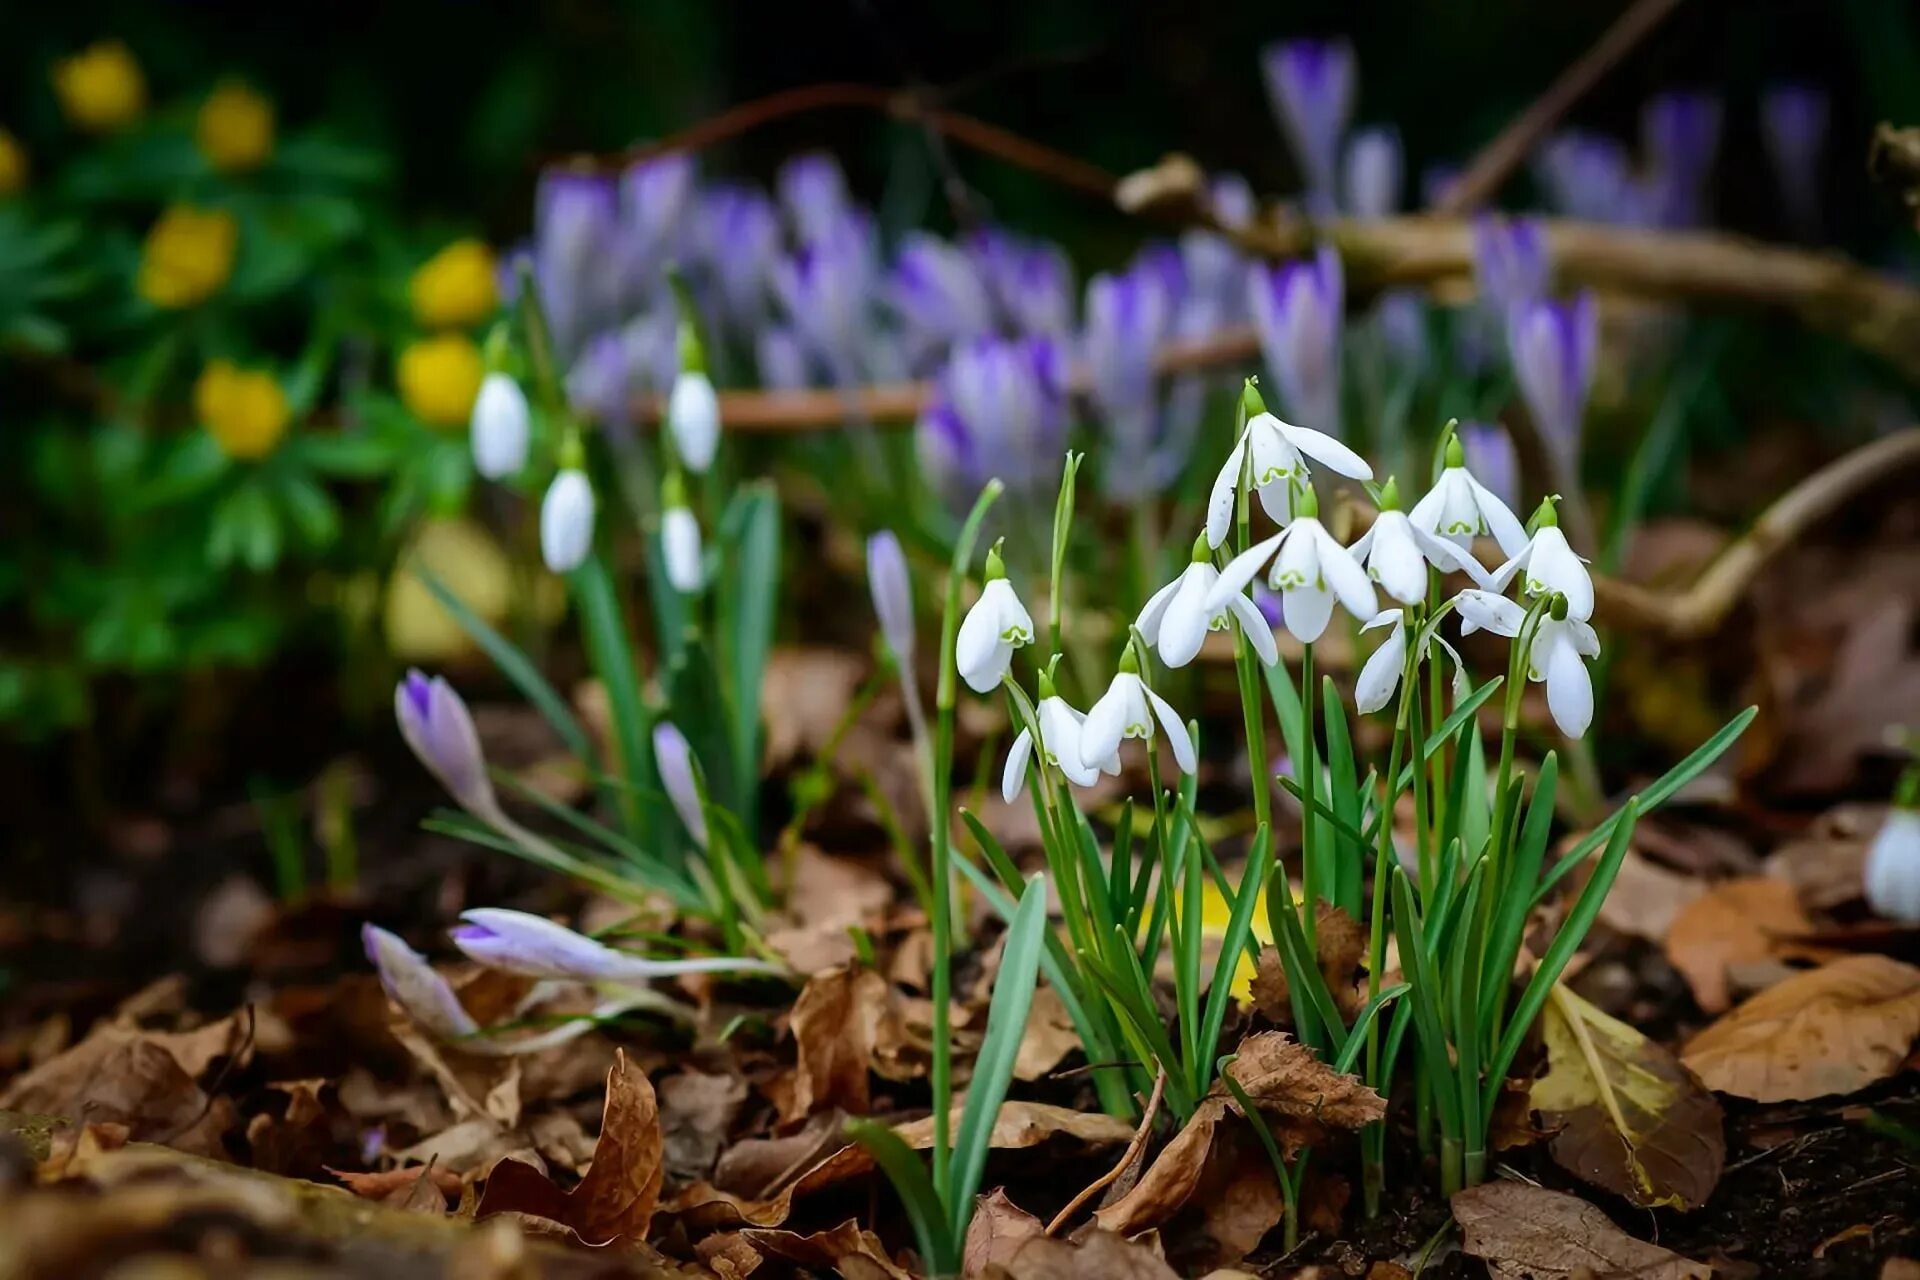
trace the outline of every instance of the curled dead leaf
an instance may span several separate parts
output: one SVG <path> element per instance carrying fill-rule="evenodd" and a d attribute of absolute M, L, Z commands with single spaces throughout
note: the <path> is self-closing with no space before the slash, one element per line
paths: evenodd
<path fill-rule="evenodd" d="M 1875 954 L 1846 957 L 1790 978 L 1747 1000 L 1687 1042 L 1681 1060 L 1714 1090 L 1765 1102 L 1791 1101 L 1852 1092 L 1890 1076 L 1901 1067 L 1920 1028 L 1920 968 Z"/>
<path fill-rule="evenodd" d="M 1664 941 L 1668 959 L 1687 981 L 1700 1008 L 1709 1015 L 1724 1012 L 1732 1003 L 1729 968 L 1785 955 L 1793 940 L 1813 929 L 1792 885 L 1783 880 L 1764 876 L 1728 880 L 1716 885 L 1678 911 Z"/>
<path fill-rule="evenodd" d="M 978 1198 L 962 1249 L 962 1276 L 978 1276 L 990 1266 L 1004 1266 L 1025 1242 L 1045 1234 L 1044 1224 L 1036 1217 L 1013 1203 L 1000 1188 Z"/>
<path fill-rule="evenodd" d="M 806 1268 L 831 1268 L 845 1280 L 913 1280 L 912 1276 L 893 1261 L 877 1235 L 860 1227 L 856 1221 L 851 1219 L 830 1230 L 806 1234 L 788 1231 L 751 1228 L 740 1233 L 743 1240 L 765 1257 L 782 1259 Z"/>
<path fill-rule="evenodd" d="M 1350 1020 L 1366 1002 L 1364 962 L 1368 944 L 1367 928 L 1339 907 L 1322 901 L 1316 906 L 1316 951 L 1319 968 L 1338 1007 Z M 1251 986 L 1251 998 L 1263 1016 L 1275 1023 L 1292 1024 L 1290 987 L 1276 947 L 1262 947 Z"/>
<path fill-rule="evenodd" d="M 781 1118 L 784 1123 L 798 1122 L 816 1111 L 837 1107 L 853 1115 L 865 1115 L 870 1109 L 869 1071 L 879 1026 L 891 995 L 886 979 L 868 969 L 840 968 L 817 974 L 807 981 L 792 1011 L 791 1022 L 798 1058 L 790 1094 L 782 1101 Z"/>
<path fill-rule="evenodd" d="M 1620 1230 L 1599 1208 L 1576 1197 L 1521 1183 L 1497 1182 L 1471 1188 L 1453 1195 L 1450 1206 L 1462 1233 L 1462 1250 L 1485 1261 L 1493 1275 L 1504 1280 L 1572 1280 L 1577 1276 L 1604 1276 L 1619 1280 L 1710 1280 L 1712 1268 L 1631 1236 Z"/>

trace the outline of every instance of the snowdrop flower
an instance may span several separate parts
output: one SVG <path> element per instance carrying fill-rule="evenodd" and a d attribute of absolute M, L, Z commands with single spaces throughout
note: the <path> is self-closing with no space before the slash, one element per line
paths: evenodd
<path fill-rule="evenodd" d="M 1466 551 L 1476 535 L 1491 534 L 1506 556 L 1516 555 L 1528 544 L 1524 527 L 1500 498 L 1474 478 L 1464 466 L 1464 448 L 1457 436 L 1448 440 L 1441 477 L 1409 514 L 1410 523 Z"/>
<path fill-rule="evenodd" d="M 463 1006 L 447 981 L 422 956 L 394 934 L 370 923 L 362 926 L 362 944 L 390 1000 L 417 1024 L 442 1040 L 459 1041 L 479 1036 L 481 1028 Z"/>
<path fill-rule="evenodd" d="M 1231 560 L 1207 596 L 1207 608 L 1223 607 L 1246 586 L 1270 558 L 1269 585 L 1282 593 L 1284 624 L 1301 643 L 1314 643 L 1326 629 L 1336 599 L 1358 619 L 1371 619 L 1378 611 L 1377 598 L 1366 571 L 1347 548 L 1340 545 L 1317 519 L 1318 500 L 1310 486 L 1298 498 L 1294 521 L 1285 529 Z"/>
<path fill-rule="evenodd" d="M 1357 678 L 1355 688 L 1356 708 L 1363 714 L 1370 714 L 1385 707 L 1400 684 L 1405 663 L 1407 638 L 1402 609 L 1388 609 L 1381 612 L 1362 626 L 1363 632 L 1385 627 L 1391 628 L 1388 636 L 1367 660 Z"/>
<path fill-rule="evenodd" d="M 543 499 L 540 517 L 542 555 L 548 570 L 564 575 L 579 567 L 591 552 L 595 515 L 595 496 L 587 476 L 577 463 L 561 468 L 551 483 Z"/>
<path fill-rule="evenodd" d="M 1293 518 L 1292 488 L 1296 479 L 1303 484 L 1309 479 L 1304 454 L 1343 476 L 1364 480 L 1372 479 L 1372 466 L 1340 441 L 1324 432 L 1287 423 L 1267 412 L 1258 390 L 1249 382 L 1243 394 L 1250 417 L 1245 430 L 1216 477 L 1209 499 L 1206 534 L 1209 546 L 1218 549 L 1231 529 L 1243 461 L 1250 450 L 1252 461 L 1251 481 L 1268 516 L 1283 526 Z"/>
<path fill-rule="evenodd" d="M 1463 637 L 1482 630 L 1510 639 L 1518 636 L 1524 624 L 1527 611 L 1515 602 L 1496 592 L 1477 588 L 1461 590 L 1452 600 L 1454 610 L 1462 620 L 1461 633 Z"/>
<path fill-rule="evenodd" d="M 403 738 L 417 757 L 463 808 L 487 818 L 500 811 L 471 714 L 461 697 L 442 676 L 430 678 L 412 668 L 396 686 L 394 698 L 396 717 Z"/>
<path fill-rule="evenodd" d="M 671 722 L 662 720 L 655 724 L 652 737 L 656 769 L 662 786 L 683 826 L 698 846 L 704 849 L 708 847 L 709 835 L 690 745 L 682 732 Z"/>
<path fill-rule="evenodd" d="M 1306 180 L 1310 207 L 1317 213 L 1332 213 L 1339 148 L 1352 112 L 1356 80 L 1353 50 L 1349 42 L 1302 39 L 1273 44 L 1261 51 L 1262 68 L 1270 103 Z"/>
<path fill-rule="evenodd" d="M 1896 796 L 1896 807 L 1891 810 L 1869 849 L 1864 872 L 1865 897 L 1871 908 L 1879 915 L 1908 924 L 1920 924 L 1920 807 L 1920 795 Z M 1915 789 L 1910 781 L 1902 790 L 1911 791 Z"/>
<path fill-rule="evenodd" d="M 672 586 L 683 594 L 694 594 L 700 590 L 704 579 L 702 537 L 699 523 L 688 506 L 683 482 L 678 472 L 669 472 L 662 486 L 661 544 L 667 577 Z"/>
<path fill-rule="evenodd" d="M 500 908 L 476 908 L 461 913 L 462 924 L 451 932 L 452 940 L 463 954 L 483 965 L 505 972 L 535 978 L 590 983 L 637 984 L 670 975 L 723 972 L 775 972 L 777 967 L 764 960 L 723 956 L 660 960 L 628 954 L 538 915 Z"/>
<path fill-rule="evenodd" d="M 1093 785 L 1102 771 L 1116 776 L 1120 770 L 1117 748 L 1106 758 L 1087 765 L 1082 756 L 1082 734 L 1086 716 L 1057 695 L 1050 677 L 1043 670 L 1038 681 L 1039 700 L 1034 708 L 1041 735 L 1040 752 L 1044 764 L 1057 768 L 1071 784 L 1082 787 Z M 1011 747 L 1003 772 L 1002 793 L 1004 802 L 1011 803 L 1024 789 L 1027 771 L 1034 749 L 1030 728 L 1023 728 Z"/>
<path fill-rule="evenodd" d="M 1156 718 L 1165 734 L 1179 768 L 1190 775 L 1197 767 L 1195 749 L 1186 726 L 1173 707 L 1144 683 L 1138 673 L 1138 661 L 1130 644 L 1122 653 L 1117 670 L 1106 693 L 1091 706 L 1082 725 L 1080 741 L 1081 764 L 1095 770 L 1116 757 L 1122 740 L 1129 738 L 1151 739 Z"/>
<path fill-rule="evenodd" d="M 1372 527 L 1349 549 L 1352 556 L 1363 563 L 1370 578 L 1401 604 L 1414 605 L 1426 597 L 1429 564 L 1444 573 L 1464 569 L 1478 582 L 1487 576 L 1469 551 L 1458 548 L 1417 525 L 1399 509 L 1397 483 L 1390 477 L 1380 492 L 1380 511 Z"/>
<path fill-rule="evenodd" d="M 681 460 L 696 474 L 705 474 L 711 466 L 717 451 L 720 429 L 719 406 L 716 392 L 700 358 L 698 363 L 683 368 L 674 380 L 667 408 L 667 416 L 675 450 Z M 691 326 L 683 326 L 683 334 L 691 331 Z"/>
<path fill-rule="evenodd" d="M 1248 282 L 1248 301 L 1266 365 L 1281 386 L 1288 414 L 1320 430 L 1338 432 L 1340 424 L 1341 346 L 1344 306 L 1344 279 L 1340 257 L 1330 245 L 1322 245 L 1312 258 L 1252 267 Z"/>
<path fill-rule="evenodd" d="M 1591 723 L 1593 712 L 1593 688 L 1584 659 L 1598 656 L 1600 649 L 1597 635 L 1586 621 L 1570 616 L 1560 617 L 1560 601 L 1556 600 L 1554 613 L 1540 619 L 1528 653 L 1528 679 L 1546 684 L 1549 710 L 1557 726 L 1570 738 L 1582 737 Z"/>
<path fill-rule="evenodd" d="M 1191 563 L 1181 574 L 1154 593 L 1134 622 L 1149 647 L 1156 650 L 1168 667 L 1183 667 L 1197 656 L 1207 632 L 1227 629 L 1230 618 L 1237 619 L 1263 664 L 1271 666 L 1279 659 L 1272 626 L 1257 605 L 1243 593 L 1234 593 L 1222 607 L 1209 609 L 1208 598 L 1220 575 L 1210 558 L 1204 533 L 1194 543 Z"/>
<path fill-rule="evenodd" d="M 1404 166 L 1402 144 L 1398 130 L 1389 125 L 1356 130 L 1347 142 L 1343 175 L 1345 206 L 1351 216 L 1363 219 L 1381 219 L 1393 216 L 1400 208 Z"/>
<path fill-rule="evenodd" d="M 959 627 L 956 643 L 956 658 L 959 675 L 978 693 L 989 693 L 1002 681 L 1010 666 L 1013 650 L 1033 642 L 1035 630 L 1031 617 L 1006 577 L 1004 565 L 996 547 L 987 554 L 982 592 Z"/>
<path fill-rule="evenodd" d="M 530 431 L 530 410 L 525 394 L 518 382 L 506 373 L 496 370 L 485 377 L 473 407 L 470 425 L 470 441 L 475 468 L 486 479 L 498 480 L 517 473 L 526 464 Z"/>
<path fill-rule="evenodd" d="M 1530 595 L 1545 596 L 1557 593 L 1566 598 L 1568 616 L 1583 623 L 1591 618 L 1594 605 L 1594 587 L 1582 558 L 1575 554 L 1559 528 L 1553 497 L 1544 500 L 1533 518 L 1535 532 L 1525 546 L 1491 576 L 1493 588 L 1503 592 L 1517 574 L 1522 574 L 1523 589 Z"/>
<path fill-rule="evenodd" d="M 867 569 L 870 592 L 884 641 L 895 660 L 903 666 L 911 665 L 915 633 L 911 584 L 907 563 L 899 539 L 890 531 L 884 530 L 871 536 L 867 543 Z"/>

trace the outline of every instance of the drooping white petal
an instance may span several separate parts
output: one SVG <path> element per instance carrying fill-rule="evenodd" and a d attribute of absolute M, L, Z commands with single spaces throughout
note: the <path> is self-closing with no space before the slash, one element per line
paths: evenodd
<path fill-rule="evenodd" d="M 1218 610 L 1209 608 L 1207 602 L 1217 576 L 1210 566 L 1194 566 L 1209 570 L 1204 574 L 1190 573 L 1181 580 L 1179 590 L 1166 610 L 1162 625 L 1159 651 L 1162 659 L 1169 667 L 1181 667 L 1192 661 L 1200 650 Z"/>
<path fill-rule="evenodd" d="M 1156 693 L 1148 689 L 1146 695 L 1167 737 L 1177 765 L 1184 773 L 1193 774 L 1198 764 L 1195 749 L 1186 725 L 1172 706 Z"/>
<path fill-rule="evenodd" d="M 989 693 L 1001 682 L 1011 661 L 1012 646 L 1000 639 L 997 615 L 984 594 L 968 612 L 959 629 L 956 644 L 956 667 L 966 683 L 978 693 Z"/>
<path fill-rule="evenodd" d="M 1087 766 L 1082 759 L 1081 744 L 1084 718 L 1061 698 L 1056 696 L 1040 700 L 1037 710 L 1041 732 L 1041 747 L 1047 763 L 1058 768 L 1071 784 L 1083 787 L 1091 785 L 1097 780 L 1098 766 Z"/>
<path fill-rule="evenodd" d="M 1282 531 L 1254 545 L 1228 562 L 1209 590 L 1204 606 L 1211 612 L 1226 606 L 1228 600 L 1244 591 L 1247 586 L 1288 535 L 1288 531 Z"/>
<path fill-rule="evenodd" d="M 1296 449 L 1341 475 L 1360 480 L 1372 480 L 1374 473 L 1370 464 L 1338 439 L 1321 431 L 1281 422 L 1278 429 Z"/>
<path fill-rule="evenodd" d="M 1313 643 L 1324 633 L 1332 614 L 1335 598 L 1332 592 L 1316 586 L 1306 586 L 1283 591 L 1284 626 L 1302 643 Z"/>
<path fill-rule="evenodd" d="M 1257 495 L 1262 508 L 1271 520 L 1284 527 L 1290 524 L 1294 517 L 1294 489 L 1292 479 L 1284 479 L 1271 482 L 1258 488 Z"/>
<path fill-rule="evenodd" d="M 996 619 L 998 633 L 1001 639 L 1016 647 L 1032 642 L 1035 632 L 1034 623 L 1028 611 L 1007 579 L 999 578 L 987 583 L 983 589 L 982 601 L 991 600 Z"/>
<path fill-rule="evenodd" d="M 1117 750 L 1127 732 L 1131 702 L 1139 696 L 1139 677 L 1122 671 L 1115 676 L 1107 691 L 1090 708 L 1080 730 L 1079 754 L 1083 767 L 1096 768 Z"/>
<path fill-rule="evenodd" d="M 1206 523 L 1206 534 L 1209 547 L 1218 548 L 1230 532 L 1235 513 L 1239 479 L 1242 471 L 1246 437 L 1244 433 L 1217 474 L 1209 496 Z"/>
<path fill-rule="evenodd" d="M 1593 712 L 1593 693 L 1590 676 L 1570 637 L 1563 633 L 1555 638 L 1548 657 L 1545 680 L 1549 709 L 1556 723 L 1568 737 L 1578 738 L 1584 735 L 1591 721 Z"/>
<path fill-rule="evenodd" d="M 1599 656 L 1601 649 L 1598 635 L 1594 628 L 1587 622 L 1570 618 L 1567 624 L 1569 633 L 1576 651 L 1584 657 L 1591 658 Z"/>
<path fill-rule="evenodd" d="M 1430 532 L 1437 530 L 1443 513 L 1445 496 L 1438 483 L 1429 492 L 1416 502 L 1408 514 L 1409 521 L 1417 528 Z"/>
<path fill-rule="evenodd" d="M 1584 621 L 1591 617 L 1594 605 L 1594 592 L 1590 575 L 1557 526 L 1549 525 L 1539 529 L 1534 536 L 1527 571 L 1528 586 L 1539 593 L 1558 592 L 1566 597 L 1568 617 Z"/>
<path fill-rule="evenodd" d="M 1262 488 L 1288 481 L 1303 470 L 1304 465 L 1296 448 L 1283 429 L 1283 424 L 1271 414 L 1262 413 L 1249 422 L 1246 434 L 1248 445 L 1252 452 L 1252 478 L 1255 485 Z"/>
<path fill-rule="evenodd" d="M 1030 730 L 1023 728 L 1012 744 L 1003 770 L 1002 785 L 1002 798 L 1007 803 L 1012 803 L 1024 787 L 1032 750 L 1032 739 Z"/>
<path fill-rule="evenodd" d="M 1515 555 L 1490 574 L 1491 589 L 1496 592 L 1505 592 L 1517 574 L 1526 569 L 1534 549 L 1530 542 Z"/>
<path fill-rule="evenodd" d="M 1472 553 L 1438 537 L 1410 520 L 1408 528 L 1416 546 L 1431 564 L 1444 573 L 1463 569 L 1478 586 L 1491 589 L 1492 577 Z"/>
<path fill-rule="evenodd" d="M 1483 629 L 1508 638 L 1518 637 L 1525 619 L 1525 611 L 1516 603 L 1497 594 L 1479 589 L 1467 589 L 1458 593 L 1455 599 L 1455 608 L 1462 620 L 1462 636 Z"/>
<path fill-rule="evenodd" d="M 1352 555 L 1364 562 L 1371 578 L 1396 600 L 1408 605 L 1417 603 L 1425 597 L 1427 588 L 1427 560 L 1415 539 L 1415 531 L 1405 514 L 1396 511 L 1382 512 L 1363 540 L 1350 549 Z M 1435 539 L 1436 545 L 1447 546 Z"/>
<path fill-rule="evenodd" d="M 1350 553 L 1330 535 L 1320 529 L 1316 539 L 1319 544 L 1319 566 L 1322 578 L 1338 597 L 1341 604 L 1358 619 L 1372 618 L 1379 610 L 1377 596 L 1366 572 Z"/>
<path fill-rule="evenodd" d="M 1506 555 L 1510 557 L 1517 554 L 1527 541 L 1524 525 L 1497 495 L 1483 485 L 1464 468 L 1452 468 L 1448 471 L 1458 471 L 1472 495 L 1473 502 L 1485 527 Z"/>
<path fill-rule="evenodd" d="M 1405 662 L 1406 637 L 1405 628 L 1400 625 L 1399 611 L 1385 611 L 1393 615 L 1392 630 L 1384 641 L 1366 661 L 1356 681 L 1355 696 L 1357 709 L 1365 715 L 1387 706 L 1400 682 Z"/>
<path fill-rule="evenodd" d="M 1228 607 L 1239 622 L 1263 665 L 1272 666 L 1278 661 L 1278 652 L 1272 628 L 1256 605 L 1244 595 L 1237 595 L 1228 601 Z"/>
<path fill-rule="evenodd" d="M 1152 595 L 1137 615 L 1134 624 L 1151 648 L 1159 645 L 1159 634 L 1166 609 L 1177 592 L 1187 580 L 1187 573 L 1183 573 L 1160 588 Z"/>

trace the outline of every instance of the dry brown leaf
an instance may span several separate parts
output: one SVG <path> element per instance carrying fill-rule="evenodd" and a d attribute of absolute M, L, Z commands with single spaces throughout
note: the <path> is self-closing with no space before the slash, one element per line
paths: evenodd
<path fill-rule="evenodd" d="M 817 974 L 806 982 L 791 1013 L 791 1025 L 797 1048 L 798 1064 L 794 1073 L 792 1091 L 781 1108 L 783 1124 L 796 1122 L 817 1111 L 836 1107 L 854 1115 L 865 1115 L 870 1109 L 869 1073 L 878 1028 L 888 1002 L 889 988 L 884 978 L 870 970 L 842 968 Z"/>
<path fill-rule="evenodd" d="M 791 1231 L 750 1228 L 741 1232 L 741 1237 L 764 1256 L 781 1259 L 808 1268 L 831 1268 L 845 1280 L 913 1280 L 912 1276 L 893 1262 L 877 1235 L 860 1227 L 856 1221 L 851 1219 L 832 1229 L 805 1235 Z"/>
<path fill-rule="evenodd" d="M 746 1082 L 734 1074 L 709 1074 L 688 1069 L 662 1080 L 658 1091 L 664 1139 L 664 1159 L 667 1172 L 677 1183 L 708 1177 L 747 1096 Z"/>
<path fill-rule="evenodd" d="M 1852 1092 L 1886 1078 L 1899 1069 L 1920 1029 L 1920 968 L 1878 955 L 1849 956 L 1791 978 L 1756 995 L 1695 1036 L 1683 1049 L 1682 1059 L 1711 1089 L 1764 1102 L 1792 1101 Z"/>
<path fill-rule="evenodd" d="M 356 1196 L 385 1203 L 393 1203 L 396 1192 L 403 1197 L 425 1176 L 437 1190 L 436 1194 L 458 1197 L 463 1189 L 463 1180 L 458 1174 L 434 1165 L 411 1165 L 406 1167 L 373 1172 L 357 1172 L 329 1168 L 325 1171 L 338 1179 Z"/>
<path fill-rule="evenodd" d="M 1723 1012 L 1732 1005 L 1728 974 L 1729 967 L 1780 957 L 1783 946 L 1813 929 L 1792 885 L 1771 877 L 1751 877 L 1720 882 L 1678 912 L 1665 940 L 1666 956 L 1687 981 L 1701 1010 L 1712 1015 Z"/>
<path fill-rule="evenodd" d="M 1227 1071 L 1263 1112 L 1306 1124 L 1352 1130 L 1385 1116 L 1385 1100 L 1356 1076 L 1336 1071 L 1307 1047 L 1283 1032 L 1267 1031 L 1245 1038 Z"/>
<path fill-rule="evenodd" d="M 761 709 L 766 732 L 765 762 L 775 769 L 800 755 L 816 753 L 825 746 L 848 707 L 868 665 L 863 659 L 844 649 L 817 647 L 780 647 L 769 654 L 761 689 Z"/>
<path fill-rule="evenodd" d="M 97 1025 L 84 1040 L 11 1081 L 0 1095 L 0 1109 L 63 1115 L 76 1120 L 107 1117 L 80 1116 L 97 1081 L 109 1073 L 109 1061 L 132 1043 L 146 1045 L 163 1052 L 191 1082 L 201 1078 L 216 1059 L 234 1056 L 242 1067 L 252 1055 L 244 1014 L 237 1013 L 187 1032 L 147 1031 L 132 1021 L 133 1011 L 124 1007 L 113 1021 Z"/>
<path fill-rule="evenodd" d="M 608 1075 L 601 1130 L 589 1172 L 573 1190 L 564 1193 L 541 1172 L 516 1161 L 504 1161 L 494 1168 L 475 1216 L 515 1212 L 546 1219 L 567 1228 L 589 1245 L 604 1245 L 618 1240 L 643 1241 L 657 1205 L 663 1181 L 663 1139 L 655 1094 L 644 1072 L 629 1064 L 622 1050 Z"/>
<path fill-rule="evenodd" d="M 1659 944 L 1664 943 L 1679 912 L 1706 892 L 1706 885 L 1697 877 L 1676 873 L 1642 855 L 1637 848 L 1629 848 L 1621 863 L 1614 882 L 1600 908 L 1598 920 L 1615 931 Z"/>
<path fill-rule="evenodd" d="M 1631 1236 L 1620 1230 L 1599 1208 L 1576 1197 L 1520 1183 L 1500 1182 L 1481 1185 L 1455 1194 L 1450 1201 L 1454 1217 L 1461 1229 L 1463 1251 L 1484 1260 L 1493 1274 L 1503 1280 L 1569 1280 L 1582 1274 L 1621 1280 L 1710 1280 L 1712 1268 Z"/>
<path fill-rule="evenodd" d="M 1725 1165 L 1723 1114 L 1717 1101 L 1671 1053 L 1560 985 L 1555 985 L 1540 1020 L 1550 1065 L 1531 1086 L 1531 1102 L 1548 1128 L 1558 1128 L 1548 1148 L 1556 1161 L 1576 1175 L 1643 1208 L 1666 1206 L 1692 1210 L 1707 1201 Z"/>
<path fill-rule="evenodd" d="M 1042 985 L 1035 991 L 1029 1016 L 1015 1060 L 1014 1077 L 1023 1081 L 1039 1080 L 1053 1072 L 1068 1055 L 1080 1049 L 1079 1035 L 1057 991 L 1050 985 Z"/>
<path fill-rule="evenodd" d="M 975 1211 L 969 1224 L 962 1251 L 962 1276 L 978 1276 L 991 1265 L 1002 1266 L 1009 1262 L 1022 1244 L 1045 1233 L 1045 1226 L 1038 1218 L 1013 1204 L 1002 1189 L 997 1188 L 990 1193 L 977 1197 Z"/>
<path fill-rule="evenodd" d="M 1351 1020 L 1367 1002 L 1363 968 L 1368 944 L 1367 929 L 1341 908 L 1322 901 L 1316 907 L 1316 949 L 1319 968 L 1340 1010 Z M 1291 1025 L 1292 1017 L 1290 987 L 1276 947 L 1263 947 L 1259 953 L 1251 992 L 1256 1007 L 1269 1021 Z"/>
<path fill-rule="evenodd" d="M 1003 1268 L 993 1268 L 985 1274 L 1010 1280 L 1178 1280 L 1177 1273 L 1152 1250 L 1109 1231 L 1093 1231 L 1075 1243 L 1040 1236 L 1023 1244 Z"/>

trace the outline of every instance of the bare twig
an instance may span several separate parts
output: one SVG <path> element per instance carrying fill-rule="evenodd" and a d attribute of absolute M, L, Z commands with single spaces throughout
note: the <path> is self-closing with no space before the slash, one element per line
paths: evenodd
<path fill-rule="evenodd" d="M 1151 1132 L 1163 1099 L 1167 1076 L 1163 1067 L 1157 1074 L 1154 1087 L 1144 1115 L 1122 1157 L 1110 1170 L 1084 1189 L 1051 1220 L 1043 1234 L 1050 1237 L 1057 1234 L 1074 1215 L 1096 1195 L 1115 1182 L 1137 1158 Z"/>
<path fill-rule="evenodd" d="M 1682 0 L 1638 0 L 1625 9 L 1594 45 L 1566 69 L 1526 110 L 1512 120 L 1475 158 L 1434 204 L 1435 213 L 1463 214 L 1491 198 L 1505 180 L 1567 111 L 1671 14 Z"/>

